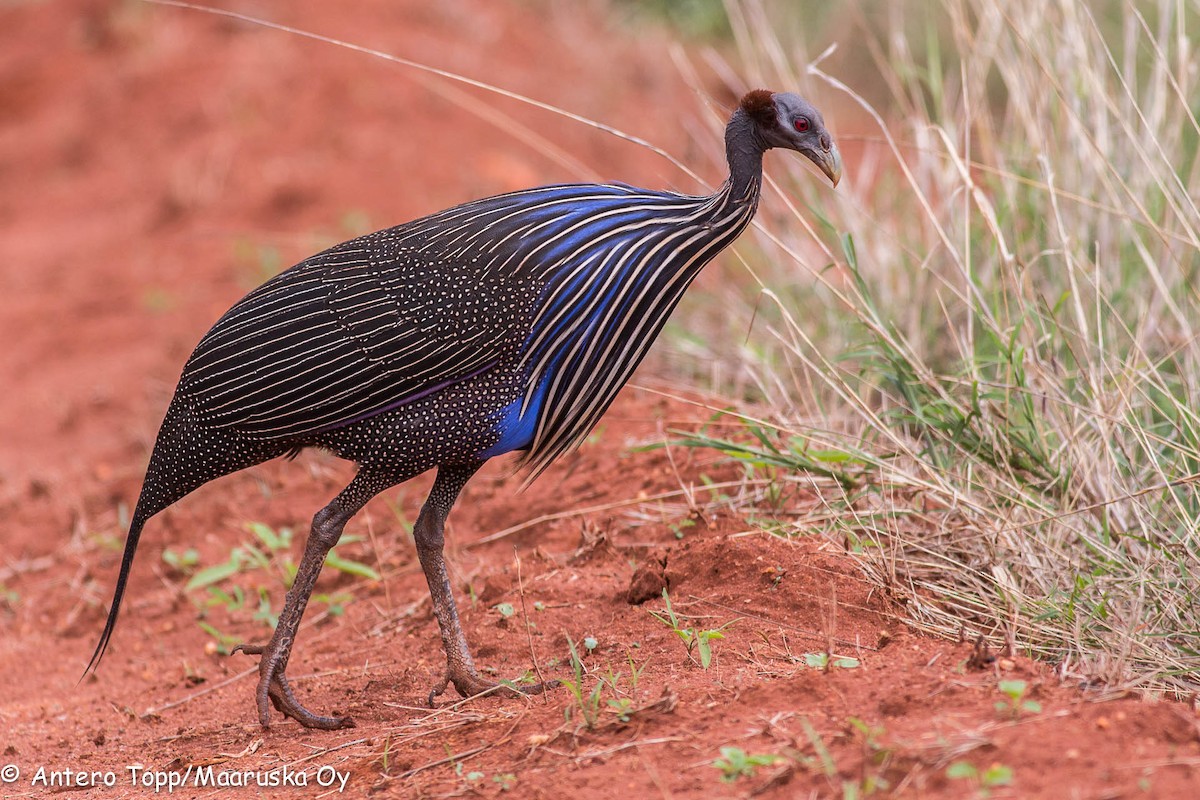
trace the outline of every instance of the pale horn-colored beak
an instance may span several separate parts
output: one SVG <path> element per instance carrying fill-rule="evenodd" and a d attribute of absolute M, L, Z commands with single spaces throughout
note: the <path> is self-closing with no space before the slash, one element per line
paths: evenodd
<path fill-rule="evenodd" d="M 832 143 L 828 151 L 809 151 L 805 153 L 831 181 L 832 185 L 836 187 L 840 181 L 843 173 L 843 165 L 839 149 L 835 143 Z"/>

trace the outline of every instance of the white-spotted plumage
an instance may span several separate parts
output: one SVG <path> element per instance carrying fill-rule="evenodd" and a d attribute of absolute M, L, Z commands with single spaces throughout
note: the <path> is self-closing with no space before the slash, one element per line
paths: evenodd
<path fill-rule="evenodd" d="M 811 157 L 836 183 L 841 163 L 817 111 L 796 96 L 757 91 L 744 97 L 725 132 L 731 177 L 714 195 L 696 197 L 617 184 L 548 186 L 478 200 L 335 246 L 279 274 L 234 305 L 201 340 L 186 364 L 158 435 L 129 531 L 109 617 L 88 669 L 98 664 L 111 637 L 142 528 L 150 517 L 196 488 L 222 475 L 313 445 L 360 464 L 355 481 L 316 515 L 303 559 L 270 645 L 246 650 L 261 654 L 258 705 L 261 722 L 267 724 L 269 704 L 312 727 L 341 727 L 346 719 L 315 716 L 298 704 L 284 676 L 293 638 L 325 556 L 349 518 L 376 493 L 436 466 L 439 477 L 413 532 L 447 652 L 450 679 L 462 694 L 488 687 L 475 672 L 458 621 L 441 554 L 441 526 L 460 489 L 483 461 L 505 452 L 523 451 L 523 464 L 534 477 L 588 434 L 633 372 L 698 271 L 742 232 L 755 214 L 761 183 L 762 153 L 770 147 L 790 147 Z"/>

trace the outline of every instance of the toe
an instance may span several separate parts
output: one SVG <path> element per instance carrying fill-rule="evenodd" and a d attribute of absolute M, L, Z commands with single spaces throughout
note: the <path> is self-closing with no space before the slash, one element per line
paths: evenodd
<path fill-rule="evenodd" d="M 314 714 L 305 708 L 296 698 L 288 682 L 282 674 L 278 674 L 272 684 L 270 691 L 271 699 L 277 709 L 286 716 L 291 717 L 305 727 L 326 730 L 332 730 L 355 727 L 354 721 L 349 716 L 326 716 Z"/>

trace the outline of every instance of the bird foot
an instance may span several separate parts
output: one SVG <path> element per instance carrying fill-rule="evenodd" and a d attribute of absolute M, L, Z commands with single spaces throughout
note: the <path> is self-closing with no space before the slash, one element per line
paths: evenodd
<path fill-rule="evenodd" d="M 354 721 L 348 716 L 324 716 L 315 714 L 306 709 L 296 698 L 286 677 L 281 648 L 271 651 L 271 645 L 260 645 L 240 644 L 231 649 L 231 655 L 240 652 L 260 656 L 260 678 L 256 693 L 260 722 L 263 728 L 269 728 L 270 718 L 268 702 L 286 716 L 294 719 L 304 727 L 327 730 L 355 727 Z"/>
<path fill-rule="evenodd" d="M 561 684 L 559 680 L 553 680 L 542 683 L 520 686 L 507 682 L 503 683 L 488 681 L 473 670 L 450 670 L 446 673 L 435 687 L 430 690 L 427 699 L 428 706 L 432 708 L 436 697 L 444 693 L 451 682 L 461 697 L 469 698 L 487 695 L 505 698 L 514 698 L 540 694 Z"/>

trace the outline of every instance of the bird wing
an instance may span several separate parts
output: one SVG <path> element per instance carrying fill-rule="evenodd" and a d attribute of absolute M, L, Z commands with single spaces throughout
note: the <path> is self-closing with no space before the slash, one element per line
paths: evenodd
<path fill-rule="evenodd" d="M 234 428 L 257 439 L 274 440 L 302 437 L 342 426 L 401 405 L 487 370 L 521 342 L 521 293 L 495 269 L 491 259 L 463 258 L 448 251 L 448 246 L 425 235 L 425 228 L 412 223 L 347 242 L 313 257 L 272 279 L 231 308 L 202 340 L 185 367 L 179 390 L 202 420 L 213 426 Z"/>
<path fill-rule="evenodd" d="M 678 226 L 703 224 L 709 199 L 621 187 L 576 184 L 541 187 L 468 203 L 413 222 L 346 242 L 298 264 L 255 290 L 228 311 L 198 345 L 184 370 L 178 391 L 201 421 L 264 440 L 294 439 L 337 428 L 399 406 L 486 371 L 508 356 L 527 375 L 531 393 L 546 390 L 551 410 L 540 419 L 530 458 L 546 464 L 587 432 L 640 359 L 677 298 L 676 291 L 645 320 L 634 297 L 659 291 L 649 273 L 669 272 L 682 252 L 650 246 L 660 236 L 685 234 Z M 597 325 L 622 311 L 633 311 L 635 325 Z M 645 252 L 645 257 L 623 258 L 626 248 Z M 533 402 L 527 394 L 521 412 Z"/>

